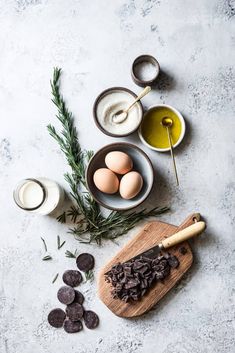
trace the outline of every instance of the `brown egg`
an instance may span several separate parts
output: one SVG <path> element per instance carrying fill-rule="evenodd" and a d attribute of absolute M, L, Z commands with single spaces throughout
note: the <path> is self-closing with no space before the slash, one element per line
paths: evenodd
<path fill-rule="evenodd" d="M 93 176 L 93 180 L 96 187 L 101 191 L 108 194 L 113 194 L 117 192 L 119 187 L 119 181 L 116 175 L 110 170 L 106 168 L 101 168 L 97 170 L 96 170 Z"/>
<path fill-rule="evenodd" d="M 143 179 L 141 175 L 137 172 L 135 171 L 131 171 L 123 176 L 120 182 L 119 192 L 120 192 L 121 197 L 128 200 L 129 199 L 131 199 L 138 195 L 143 185 Z"/>
<path fill-rule="evenodd" d="M 112 151 L 107 154 L 105 158 L 105 163 L 108 168 L 114 172 L 118 174 L 122 174 L 122 175 L 127 173 L 132 170 L 133 164 L 132 160 L 129 156 L 129 155 L 123 152 L 119 151 Z"/>

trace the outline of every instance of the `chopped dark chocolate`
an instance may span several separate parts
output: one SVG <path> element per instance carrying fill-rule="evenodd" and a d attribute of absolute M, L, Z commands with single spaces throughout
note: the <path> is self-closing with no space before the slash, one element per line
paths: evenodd
<path fill-rule="evenodd" d="M 89 311 L 85 311 L 83 317 L 84 317 L 84 321 L 87 328 L 89 329 L 93 329 L 97 327 L 99 323 L 99 318 L 95 312 L 88 310 Z"/>
<path fill-rule="evenodd" d="M 177 268 L 179 266 L 179 262 L 176 256 L 172 255 L 171 255 L 168 260 L 168 262 L 170 266 L 170 267 L 175 268 Z"/>
<path fill-rule="evenodd" d="M 135 301 L 140 300 L 147 292 L 153 283 L 159 280 L 163 281 L 170 274 L 171 268 L 176 268 L 180 265 L 177 257 L 168 253 L 164 253 L 153 259 L 145 257 L 140 257 L 140 258 L 131 260 L 126 263 L 114 265 L 111 270 L 106 273 L 105 278 L 107 282 L 111 283 L 113 287 L 112 292 L 112 296 L 116 299 L 120 299 L 126 302 Z"/>
<path fill-rule="evenodd" d="M 76 321 L 71 321 L 70 319 L 66 319 L 64 322 L 64 326 L 63 324 L 64 330 L 68 333 L 76 333 L 82 330 L 83 328 L 82 322 L 80 320 Z"/>
<path fill-rule="evenodd" d="M 187 249 L 183 246 L 179 248 L 179 250 L 180 254 L 185 255 L 187 253 Z"/>
<path fill-rule="evenodd" d="M 82 281 L 82 276 L 80 272 L 76 270 L 69 270 L 65 271 L 62 278 L 64 283 L 68 285 L 69 286 L 73 287 L 77 287 Z"/>
<path fill-rule="evenodd" d="M 66 309 L 66 313 L 70 320 L 72 321 L 76 321 L 82 318 L 83 317 L 83 313 L 84 311 L 82 305 L 78 303 L 74 302 L 72 304 L 68 305 L 67 305 Z"/>
<path fill-rule="evenodd" d="M 48 321 L 50 325 L 56 328 L 58 328 L 62 327 L 66 316 L 65 312 L 61 309 L 60 308 L 56 308 L 56 309 L 51 310 L 49 314 L 48 315 Z"/>
<path fill-rule="evenodd" d="M 76 261 L 78 269 L 84 272 L 86 272 L 92 270 L 94 266 L 94 257 L 90 254 L 86 253 L 82 253 L 77 257 Z"/>
<path fill-rule="evenodd" d="M 74 301 L 75 297 L 75 292 L 73 288 L 68 286 L 64 286 L 60 288 L 57 293 L 57 297 L 60 302 L 67 305 L 72 303 Z"/>

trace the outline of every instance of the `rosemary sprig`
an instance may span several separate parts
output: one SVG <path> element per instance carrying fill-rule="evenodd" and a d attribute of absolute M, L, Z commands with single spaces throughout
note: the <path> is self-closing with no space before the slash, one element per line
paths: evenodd
<path fill-rule="evenodd" d="M 54 278 L 53 277 L 52 283 L 55 283 L 59 275 L 59 273 L 57 273 Z"/>
<path fill-rule="evenodd" d="M 145 210 L 137 212 L 125 213 L 115 211 L 111 212 L 107 218 L 102 215 L 98 204 L 87 191 L 85 177 L 86 166 L 93 153 L 92 151 L 82 151 L 78 138 L 77 131 L 74 124 L 74 119 L 72 114 L 68 109 L 64 100 L 60 92 L 60 84 L 61 68 L 54 68 L 53 78 L 51 82 L 52 97 L 52 101 L 55 105 L 57 109 L 57 118 L 63 127 L 59 134 L 53 125 L 48 125 L 49 134 L 57 141 L 61 150 L 64 154 L 68 164 L 71 169 L 71 173 L 66 173 L 64 177 L 70 187 L 70 194 L 75 202 L 75 206 L 69 210 L 67 214 L 77 224 L 68 231 L 75 235 L 76 239 L 82 242 L 88 243 L 93 242 L 100 244 L 103 239 L 114 239 L 126 233 L 136 225 L 141 220 L 158 215 L 168 210 L 167 206 L 160 208 L 156 207 L 149 211 Z"/>
<path fill-rule="evenodd" d="M 70 252 L 72 251 L 66 250 L 65 255 L 66 257 L 71 258 L 76 258 L 77 256 L 77 248 L 74 253 Z"/>
<path fill-rule="evenodd" d="M 63 241 L 61 244 L 60 240 L 60 236 L 58 234 L 57 237 L 57 246 L 58 250 L 61 249 L 66 242 L 67 241 Z"/>
<path fill-rule="evenodd" d="M 46 255 L 41 259 L 44 261 L 52 260 L 52 257 L 50 255 Z"/>
<path fill-rule="evenodd" d="M 45 251 L 46 253 L 47 251 L 47 246 L 45 241 L 41 236 L 41 240 L 42 240 Z"/>

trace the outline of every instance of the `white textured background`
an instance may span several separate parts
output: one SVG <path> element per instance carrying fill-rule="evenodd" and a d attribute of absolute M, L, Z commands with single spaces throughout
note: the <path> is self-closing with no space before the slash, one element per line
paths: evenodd
<path fill-rule="evenodd" d="M 98 352 L 149 353 L 234 353 L 234 263 L 235 155 L 234 91 L 235 87 L 235 28 L 234 24 L 235 4 L 234 0 L 159 0 L 78 1 L 72 0 L 0 0 L 0 183 L 0 316 L 0 353 Z M 12 191 L 16 182 L 21 178 L 40 175 L 53 178 L 64 185 L 63 174 L 67 169 L 64 159 L 54 141 L 48 136 L 46 125 L 50 122 L 56 124 L 54 108 L 51 103 L 49 82 L 55 65 L 63 68 L 63 92 L 69 105 L 75 116 L 81 142 L 84 147 L 94 150 L 115 140 L 102 134 L 93 124 L 92 105 L 100 91 L 114 85 L 124 85 L 137 93 L 141 90 L 131 80 L 130 67 L 134 58 L 145 52 L 157 57 L 165 74 L 154 92 L 143 100 L 146 107 L 160 102 L 172 104 L 182 112 L 187 122 L 187 136 L 177 151 L 177 161 L 181 186 L 176 191 L 169 156 L 147 151 L 156 168 L 156 185 L 148 204 L 171 205 L 171 212 L 161 217 L 166 221 L 178 224 L 191 212 L 199 210 L 208 222 L 208 232 L 192 242 L 196 262 L 187 276 L 153 311 L 142 318 L 130 321 L 115 317 L 97 298 L 95 285 L 85 284 L 80 287 L 86 297 L 86 307 L 97 311 L 101 320 L 99 328 L 93 331 L 86 329 L 79 334 L 69 335 L 48 326 L 46 318 L 49 310 L 57 305 L 56 292 L 62 281 L 50 284 L 54 274 L 74 267 L 74 261 L 63 256 L 66 249 L 92 252 L 96 257 L 96 272 L 136 230 L 119 240 L 119 245 L 107 243 L 101 247 L 80 245 L 72 236 L 66 234 L 66 228 L 49 217 L 37 217 L 17 209 L 12 200 Z M 53 258 L 52 262 L 41 262 L 43 252 L 40 235 L 46 239 Z M 56 248 L 56 234 L 67 240 L 66 246 L 58 252 Z M 138 137 L 134 135 L 126 140 L 139 144 Z"/>

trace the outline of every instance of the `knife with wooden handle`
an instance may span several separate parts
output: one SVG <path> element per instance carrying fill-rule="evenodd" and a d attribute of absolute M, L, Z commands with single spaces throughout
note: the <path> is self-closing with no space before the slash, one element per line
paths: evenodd
<path fill-rule="evenodd" d="M 171 247 L 189 239 L 195 236 L 200 234 L 204 231 L 206 227 L 206 223 L 203 221 L 196 221 L 195 223 L 189 226 L 166 238 L 160 243 L 157 245 L 145 251 L 130 259 L 125 262 L 127 262 L 131 260 L 141 258 L 139 257 L 144 257 L 153 258 L 157 257 L 160 251 L 165 250 Z"/>

